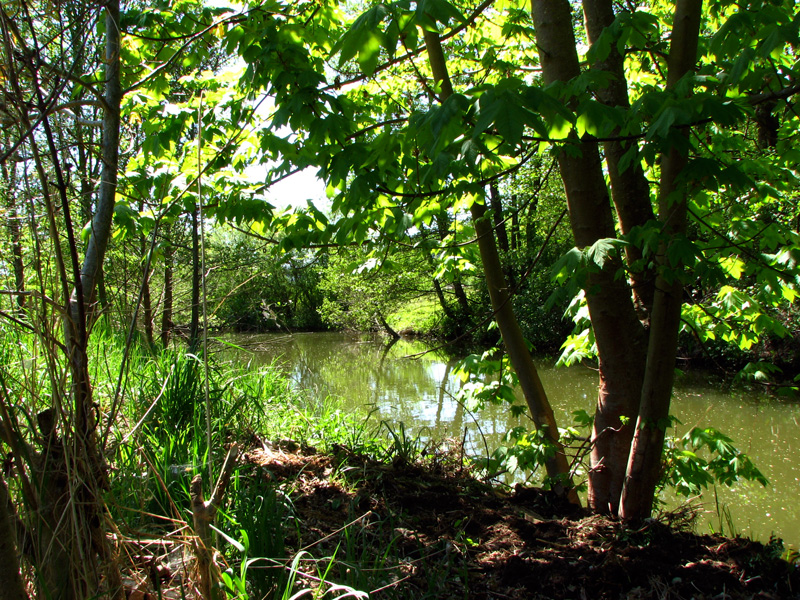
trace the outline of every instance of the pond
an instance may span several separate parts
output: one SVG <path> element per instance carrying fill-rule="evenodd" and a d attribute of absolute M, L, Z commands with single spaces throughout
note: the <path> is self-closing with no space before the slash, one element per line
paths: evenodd
<path fill-rule="evenodd" d="M 484 455 L 498 445 L 503 434 L 512 427 L 526 422 L 511 416 L 506 407 L 490 407 L 475 415 L 454 400 L 461 382 L 451 374 L 457 359 L 439 351 L 411 358 L 427 349 L 421 342 L 402 340 L 387 349 L 386 339 L 342 333 L 301 333 L 237 336 L 232 341 L 248 349 L 237 357 L 256 366 L 277 362 L 288 376 L 314 397 L 334 396 L 345 410 L 366 414 L 372 409 L 375 424 L 383 420 L 395 428 L 401 421 L 412 435 L 425 439 L 465 439 L 468 454 Z M 771 483 L 767 488 L 748 482 L 707 491 L 701 499 L 703 513 L 697 524 L 698 532 L 716 531 L 733 532 L 766 542 L 774 534 L 796 549 L 800 541 L 800 404 L 782 401 L 757 392 L 728 388 L 716 378 L 699 373 L 690 373 L 677 378 L 671 413 L 681 421 L 677 433 L 682 435 L 694 426 L 712 426 L 730 436 L 739 449 L 747 453 Z M 592 414 L 597 392 L 597 373 L 586 367 L 553 368 L 552 362 L 538 361 L 537 365 L 560 426 L 572 422 L 572 412 L 581 408 Z M 667 491 L 663 498 L 671 507 L 681 502 L 672 491 Z"/>

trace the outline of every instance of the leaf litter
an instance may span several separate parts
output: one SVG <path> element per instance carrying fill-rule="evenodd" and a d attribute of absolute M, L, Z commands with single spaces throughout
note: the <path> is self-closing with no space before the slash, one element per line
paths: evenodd
<path fill-rule="evenodd" d="M 242 471 L 249 473 L 250 485 L 281 486 L 291 500 L 293 525 L 286 527 L 285 549 L 288 554 L 304 551 L 323 557 L 336 556 L 339 568 L 331 571 L 332 580 L 339 576 L 375 598 L 564 599 L 670 599 L 719 600 L 800 598 L 800 567 L 781 558 L 782 545 L 776 540 L 766 544 L 747 539 L 697 534 L 691 531 L 691 511 L 646 521 L 636 529 L 627 528 L 620 521 L 590 514 L 541 489 L 518 486 L 505 491 L 475 478 L 452 451 L 434 454 L 423 463 L 397 459 L 386 464 L 338 445 L 327 455 L 291 443 L 281 448 L 257 447 L 247 453 Z"/>

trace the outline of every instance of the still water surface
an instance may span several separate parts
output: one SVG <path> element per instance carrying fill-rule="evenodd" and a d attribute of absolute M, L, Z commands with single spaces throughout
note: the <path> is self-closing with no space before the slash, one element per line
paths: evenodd
<path fill-rule="evenodd" d="M 438 351 L 415 358 L 407 358 L 426 349 L 422 343 L 402 340 L 388 349 L 384 339 L 340 333 L 300 333 L 292 335 L 268 334 L 235 338 L 235 342 L 249 351 L 238 356 L 256 366 L 276 362 L 299 386 L 317 397 L 334 396 L 345 410 L 353 412 L 375 410 L 372 418 L 393 423 L 403 422 L 411 433 L 426 438 L 464 438 L 466 429 L 467 452 L 481 455 L 498 444 L 504 432 L 521 423 L 503 407 L 490 407 L 474 416 L 454 400 L 461 382 L 451 374 L 456 359 Z M 677 379 L 671 413 L 682 422 L 677 432 L 681 435 L 694 426 L 712 426 L 727 434 L 742 451 L 747 452 L 771 483 L 768 488 L 746 482 L 732 488 L 722 486 L 716 490 L 719 502 L 730 510 L 735 531 L 766 542 L 772 533 L 796 549 L 800 544 L 800 403 L 789 403 L 747 390 L 732 390 L 712 378 L 694 372 Z M 574 410 L 583 409 L 592 414 L 597 392 L 597 373 L 584 367 L 554 369 L 550 362 L 538 362 L 542 379 L 560 425 L 570 424 Z M 698 524 L 698 532 L 720 531 L 720 518 L 716 508 L 715 493 L 712 489 L 701 500 L 704 512 Z M 670 506 L 680 502 L 671 491 L 664 498 Z M 724 533 L 729 534 L 728 523 L 723 519 Z"/>

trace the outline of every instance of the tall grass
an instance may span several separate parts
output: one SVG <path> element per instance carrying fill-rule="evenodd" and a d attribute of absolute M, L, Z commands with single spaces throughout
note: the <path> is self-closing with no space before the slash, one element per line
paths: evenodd
<path fill-rule="evenodd" d="M 340 444 L 390 462 L 394 454 L 408 460 L 413 444 L 402 427 L 384 432 L 382 424 L 368 429 L 366 417 L 343 412 L 332 399 L 313 399 L 296 389 L 274 365 L 252 369 L 230 362 L 211 362 L 209 387 L 211 401 L 212 443 L 207 447 L 202 358 L 177 350 L 154 351 L 137 342 L 125 353 L 125 340 L 109 331 L 94 331 L 90 353 L 93 390 L 102 429 L 110 431 L 104 454 L 110 468 L 106 501 L 113 527 L 125 541 L 186 539 L 191 521 L 190 482 L 195 475 L 208 473 L 209 460 L 218 472 L 229 445 L 236 442 L 248 449 L 284 439 L 325 453 Z M 319 546 L 316 557 L 300 547 L 299 521 L 290 498 L 293 484 L 276 482 L 251 465 L 242 465 L 234 474 L 218 524 L 221 535 L 218 544 L 230 568 L 221 579 L 230 598 L 290 598 L 308 594 L 331 597 L 360 595 L 355 588 L 374 588 L 387 583 L 384 566 L 394 545 L 391 521 L 372 523 L 371 529 L 347 528 L 337 549 L 324 551 Z M 47 365 L 37 351 L 41 340 L 13 330 L 0 336 L 0 374 L 9 397 L 20 399 L 10 407 L 18 412 L 17 421 L 28 424 L 31 432 L 38 408 L 50 405 L 50 394 L 66 381 L 58 379 L 58 365 Z M 365 549 L 374 546 L 374 536 L 386 539 L 386 556 Z M 111 407 L 118 407 L 111 422 Z M 300 572 L 301 564 L 310 580 Z M 19 497 L 19 487 L 11 490 Z"/>
<path fill-rule="evenodd" d="M 189 485 L 194 475 L 206 473 L 209 460 L 218 468 L 230 443 L 237 442 L 247 447 L 288 439 L 301 446 L 326 451 L 336 444 L 352 446 L 367 445 L 364 421 L 341 411 L 332 399 L 314 400 L 295 388 L 275 365 L 252 369 L 230 362 L 211 362 L 209 387 L 211 400 L 212 444 L 207 448 L 203 394 L 204 369 L 201 358 L 179 351 L 167 350 L 154 353 L 144 345 L 136 345 L 129 351 L 122 403 L 110 437 L 109 458 L 114 467 L 110 481 L 110 511 L 119 526 L 139 535 L 166 536 L 191 522 Z M 248 465 L 235 471 L 219 526 L 229 563 L 238 567 L 225 572 L 223 580 L 230 597 L 290 597 L 306 583 L 291 567 L 294 558 L 284 545 L 297 523 L 287 491 Z M 106 333 L 94 338 L 104 362 L 96 365 L 93 374 L 97 396 L 103 407 L 111 407 L 123 353 L 122 340 Z M 354 593 L 354 589 L 316 582 L 314 586 L 336 596 Z M 324 578 L 339 570 L 332 567 L 320 571 Z"/>

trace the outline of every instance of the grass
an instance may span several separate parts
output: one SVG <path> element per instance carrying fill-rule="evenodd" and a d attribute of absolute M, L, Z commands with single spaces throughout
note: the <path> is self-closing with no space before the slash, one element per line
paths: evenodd
<path fill-rule="evenodd" d="M 211 362 L 210 383 L 212 446 L 207 443 L 203 377 L 205 370 L 201 358 L 171 349 L 155 352 L 135 342 L 126 354 L 124 338 L 99 329 L 94 332 L 89 352 L 92 389 L 100 418 L 96 434 L 101 442 L 105 439 L 105 458 L 110 468 L 104 498 L 129 590 L 145 587 L 159 591 L 157 583 L 140 563 L 146 556 L 151 566 L 174 552 L 181 556 L 192 554 L 190 481 L 197 475 L 203 475 L 206 498 L 210 497 L 209 462 L 217 473 L 230 445 L 236 442 L 246 449 L 287 440 L 301 447 L 315 447 L 324 452 L 338 445 L 363 448 L 380 446 L 370 438 L 363 417 L 342 412 L 331 399 L 313 400 L 295 389 L 274 365 L 251 370 L 229 363 Z M 288 598 L 326 590 L 327 597 L 357 595 L 354 589 L 325 581 L 340 571 L 335 553 L 320 557 L 314 580 L 301 576 L 297 565 L 305 565 L 310 554 L 287 550 L 285 542 L 298 525 L 290 498 L 291 486 L 280 485 L 245 465 L 235 472 L 219 519 L 221 564 L 230 568 L 220 580 L 228 589 L 228 597 Z M 56 352 L 44 351 L 40 338 L 14 330 L 0 331 L 0 374 L 5 394 L 1 397 L 4 419 L 23 443 L 36 444 L 36 414 L 51 405 L 54 393 L 67 388 L 66 366 Z M 23 518 L 25 509 L 21 479 L 7 476 L 11 493 Z M 170 568 L 188 572 L 181 579 L 179 596 L 191 596 L 191 578 L 182 558 Z M 0 460 L 10 465 L 9 448 L 0 443 Z"/>
<path fill-rule="evenodd" d="M 173 538 L 191 522 L 189 484 L 194 476 L 206 474 L 209 459 L 218 468 L 228 445 L 236 440 L 246 448 L 291 446 L 329 452 L 340 446 L 388 459 L 398 458 L 408 462 L 418 448 L 401 427 L 389 430 L 371 423 L 367 417 L 343 413 L 332 399 L 314 400 L 295 389 L 274 365 L 251 370 L 224 362 L 211 367 L 212 449 L 206 447 L 201 361 L 182 352 L 164 351 L 153 355 L 138 346 L 130 355 L 127 388 L 110 446 L 113 471 L 109 496 L 110 512 L 119 528 L 130 536 Z M 218 523 L 224 568 L 219 578 L 229 598 L 294 598 L 306 595 L 333 597 L 358 596 L 359 586 L 369 586 L 393 549 L 390 539 L 382 556 L 366 549 L 363 537 L 376 534 L 357 527 L 345 530 L 340 546 L 311 554 L 322 548 L 299 549 L 299 525 L 291 498 L 295 485 L 285 482 L 278 484 L 266 471 L 247 463 L 236 470 L 228 491 L 226 504 Z M 113 385 L 109 378 L 121 364 L 121 344 L 112 337 L 104 336 L 101 340 L 105 361 L 94 373 L 104 406 L 111 406 Z M 391 523 L 374 527 L 391 532 Z"/>
<path fill-rule="evenodd" d="M 441 307 L 435 299 L 426 297 L 417 299 L 405 304 L 386 319 L 395 331 L 411 330 L 419 334 L 427 334 L 435 329 L 437 322 L 441 315 Z"/>
<path fill-rule="evenodd" d="M 333 399 L 315 400 L 296 390 L 274 365 L 251 370 L 231 363 L 211 362 L 210 377 L 212 444 L 207 447 L 202 363 L 197 357 L 171 350 L 154 353 L 135 345 L 130 353 L 118 412 L 114 417 L 106 453 L 110 469 L 105 499 L 127 591 L 176 598 L 194 598 L 192 565 L 193 547 L 190 482 L 198 474 L 206 479 L 205 498 L 210 497 L 209 464 L 218 472 L 228 447 L 235 442 L 251 453 L 235 471 L 216 522 L 220 598 L 276 599 L 369 597 L 391 599 L 465 597 L 477 570 L 469 558 L 494 530 L 479 524 L 475 507 L 484 502 L 484 519 L 499 502 L 492 493 L 478 501 L 477 481 L 460 488 L 464 457 L 454 450 L 446 454 L 400 425 L 342 412 Z M 60 381 L 47 372 L 33 340 L 17 335 L 0 342 L 2 384 L 18 402 L 13 405 L 21 431 L 30 440 L 37 409 L 49 405 L 48 380 Z M 102 358 L 91 363 L 95 398 L 105 419 L 115 402 L 117 379 L 123 360 L 123 340 L 107 333 L 95 336 L 90 355 Z M 454 508 L 460 503 L 468 508 L 444 511 L 452 524 L 431 517 L 430 506 Z M 719 526 L 734 534 L 728 514 L 719 510 Z M 161 590 L 159 568 L 168 570 L 171 589 Z M 19 505 L 23 494 L 15 481 L 12 490 Z M 270 460 L 257 461 L 258 451 Z M 498 528 L 497 541 L 507 535 Z"/>

